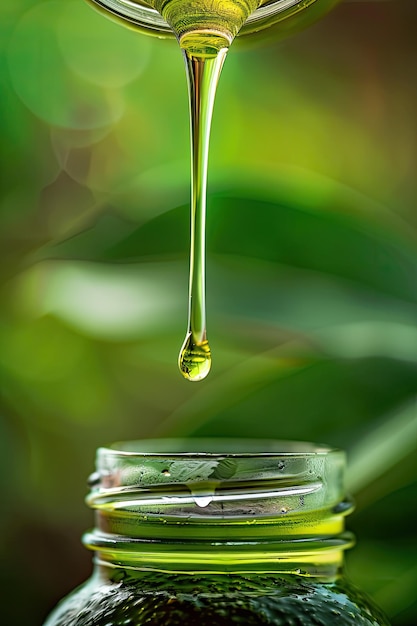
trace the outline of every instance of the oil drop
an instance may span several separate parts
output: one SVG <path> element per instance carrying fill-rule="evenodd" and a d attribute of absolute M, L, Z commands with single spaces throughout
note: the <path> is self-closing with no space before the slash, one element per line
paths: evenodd
<path fill-rule="evenodd" d="M 203 340 L 200 344 L 195 343 L 192 332 L 188 332 L 180 352 L 178 362 L 180 370 L 185 379 L 195 382 L 202 380 L 208 375 L 211 367 L 211 354 L 209 345 L 207 340 Z"/>

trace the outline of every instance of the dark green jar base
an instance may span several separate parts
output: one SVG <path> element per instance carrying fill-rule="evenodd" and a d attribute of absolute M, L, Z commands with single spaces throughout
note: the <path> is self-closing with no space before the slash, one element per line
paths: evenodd
<path fill-rule="evenodd" d="M 390 626 L 385 617 L 365 596 L 343 580 L 333 583 L 320 583 L 295 575 L 284 577 L 258 575 L 183 575 L 148 573 L 137 579 L 116 569 L 112 582 L 101 582 L 93 579 L 61 603 L 45 626 L 141 626 L 147 624 L 154 626 L 228 626 L 233 623 L 248 626 L 272 625 L 282 626 Z"/>

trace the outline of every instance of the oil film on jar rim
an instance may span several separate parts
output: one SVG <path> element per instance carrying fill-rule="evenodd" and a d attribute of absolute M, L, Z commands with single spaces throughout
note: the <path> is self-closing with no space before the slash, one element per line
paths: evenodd
<path fill-rule="evenodd" d="M 250 14 L 240 30 L 239 35 L 254 35 L 272 27 L 273 37 L 286 36 L 295 30 L 302 29 L 319 18 L 341 1 L 339 0 L 260 0 L 258 8 Z M 157 10 L 143 0 L 86 0 L 91 4 L 104 11 L 107 15 L 123 22 L 127 25 L 148 34 L 160 37 L 173 37 L 174 33 L 166 21 Z M 287 28 L 287 20 L 292 24 Z"/>

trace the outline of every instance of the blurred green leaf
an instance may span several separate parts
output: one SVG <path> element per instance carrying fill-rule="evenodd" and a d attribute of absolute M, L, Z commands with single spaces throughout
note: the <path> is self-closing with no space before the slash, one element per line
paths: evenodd
<path fill-rule="evenodd" d="M 370 230 L 358 219 L 327 211 L 323 206 L 320 213 L 303 210 L 295 206 L 261 201 L 255 198 L 211 197 L 208 209 L 208 250 L 212 253 L 233 255 L 259 259 L 334 276 L 359 283 L 369 288 L 412 302 L 417 302 L 417 251 L 404 239 L 399 246 L 398 236 L 389 231 L 383 233 Z M 159 216 L 136 229 L 122 241 L 116 243 L 98 256 L 98 260 L 113 261 L 128 261 L 167 256 L 183 256 L 187 251 L 189 236 L 189 221 L 187 207 L 178 207 Z M 78 259 L 83 253 L 76 238 L 72 243 L 72 252 Z M 92 243 L 96 238 L 93 230 L 90 234 Z M 71 254 L 71 249 L 66 244 L 66 255 Z M 53 250 L 59 256 L 59 247 Z"/>
<path fill-rule="evenodd" d="M 379 477 L 411 452 L 417 448 L 417 401 L 414 396 L 412 402 L 404 409 L 373 429 L 368 435 L 361 438 L 351 451 L 348 479 L 348 488 L 354 492 L 362 488 Z M 416 386 L 417 384 L 417 371 L 416 373 Z"/>
<path fill-rule="evenodd" d="M 230 371 L 210 380 L 188 401 L 178 408 L 162 426 L 161 431 L 164 435 L 181 435 L 185 434 L 219 436 L 253 436 L 256 420 L 256 435 L 261 438 L 323 440 L 337 446 L 348 448 L 364 434 L 379 424 L 380 415 L 413 398 L 417 391 L 417 364 L 385 359 L 372 358 L 356 360 L 318 360 L 316 356 L 297 350 L 293 355 L 286 345 L 237 365 Z"/>

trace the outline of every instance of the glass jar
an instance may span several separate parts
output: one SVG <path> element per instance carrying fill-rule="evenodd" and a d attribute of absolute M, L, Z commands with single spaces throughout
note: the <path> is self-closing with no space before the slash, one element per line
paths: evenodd
<path fill-rule="evenodd" d="M 274 26 L 272 34 L 274 38 L 291 34 L 307 26 L 322 16 L 341 0 L 261 0 L 258 8 L 249 15 L 239 32 L 240 36 L 259 32 Z M 142 0 L 87 0 L 93 5 L 109 16 L 121 21 L 128 25 L 146 33 L 160 37 L 173 37 L 174 33 L 171 27 L 161 15 L 151 4 L 161 3 L 164 7 L 172 0 L 151 0 L 147 3 Z M 217 6 L 210 2 L 210 7 Z M 200 0 L 200 4 L 204 4 L 204 0 Z"/>
<path fill-rule="evenodd" d="M 343 481 L 345 457 L 342 451 L 305 443 L 285 442 L 245 442 L 191 439 L 130 442 L 97 451 L 97 472 L 91 476 L 91 491 L 86 501 L 96 511 L 96 528 L 84 536 L 84 544 L 94 552 L 95 571 L 91 579 L 59 604 L 44 626 L 190 626 L 271 625 L 280 626 L 387 625 L 388 621 L 376 607 L 343 577 L 343 552 L 353 544 L 352 534 L 344 532 L 344 519 L 353 507 L 344 492 Z"/>

